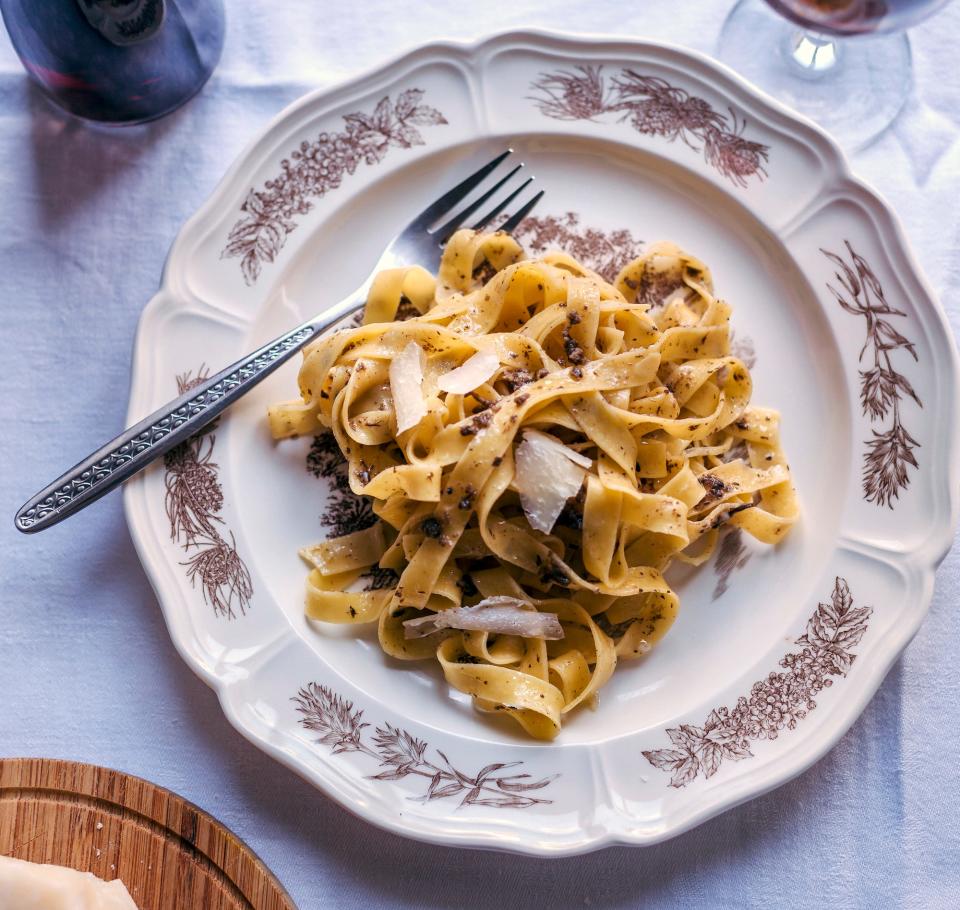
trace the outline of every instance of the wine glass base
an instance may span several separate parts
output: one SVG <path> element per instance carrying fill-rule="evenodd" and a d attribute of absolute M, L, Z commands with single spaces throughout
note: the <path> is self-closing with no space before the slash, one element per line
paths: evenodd
<path fill-rule="evenodd" d="M 905 33 L 837 39 L 807 31 L 774 13 L 762 0 L 740 0 L 725 21 L 718 43 L 718 57 L 763 90 L 824 127 L 845 149 L 856 150 L 867 145 L 889 126 L 905 104 L 912 87 L 912 68 L 909 42 Z"/>

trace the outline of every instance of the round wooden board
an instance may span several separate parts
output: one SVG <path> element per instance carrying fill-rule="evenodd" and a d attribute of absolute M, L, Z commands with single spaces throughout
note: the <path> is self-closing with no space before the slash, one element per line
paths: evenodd
<path fill-rule="evenodd" d="M 93 873 L 106 880 L 120 878 L 141 910 L 296 910 L 295 904 L 265 865 L 242 841 L 209 815 L 172 792 L 138 778 L 102 767 L 51 759 L 0 759 L 0 854 L 37 862 L 58 864 Z"/>

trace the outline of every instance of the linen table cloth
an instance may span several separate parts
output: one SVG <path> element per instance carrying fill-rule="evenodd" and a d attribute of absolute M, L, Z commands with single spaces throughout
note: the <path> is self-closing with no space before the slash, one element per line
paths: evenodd
<path fill-rule="evenodd" d="M 356 0 L 346 5 L 235 0 L 229 4 L 224 58 L 207 87 L 185 109 L 149 126 L 121 129 L 91 127 L 62 115 L 30 84 L 5 35 L 0 40 L 0 279 L 2 283 L 0 533 L 0 755 L 63 757 L 115 767 L 171 788 L 215 815 L 244 838 L 275 872 L 302 909 L 337 908 L 734 907 L 956 907 L 960 901 L 960 612 L 960 553 L 952 551 L 941 566 L 930 616 L 859 721 L 829 755 L 793 782 L 667 843 L 646 849 L 613 848 L 579 858 L 545 860 L 424 846 L 363 824 L 244 740 L 224 719 L 214 695 L 180 660 L 168 638 L 158 605 L 133 550 L 117 493 L 54 529 L 27 539 L 13 529 L 12 514 L 27 496 L 122 427 L 127 403 L 131 345 L 140 309 L 155 291 L 169 244 L 246 143 L 283 107 L 306 91 L 337 82 L 423 41 L 444 37 L 473 39 L 497 29 L 531 26 L 666 40 L 711 53 L 729 7 L 726 2 L 542 2 L 493 0 L 474 5 Z M 955 331 L 960 327 L 960 84 L 960 3 L 912 30 L 916 87 L 901 117 L 877 142 L 852 158 L 854 169 L 892 202 Z"/>

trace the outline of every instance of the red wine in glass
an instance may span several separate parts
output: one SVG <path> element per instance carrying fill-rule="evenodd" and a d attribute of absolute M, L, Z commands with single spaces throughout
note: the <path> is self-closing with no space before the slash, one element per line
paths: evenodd
<path fill-rule="evenodd" d="M 90 120 L 120 124 L 139 123 L 161 117 L 183 104 L 204 85 L 219 60 L 224 38 L 224 10 L 221 0 L 23 0 L 0 0 L 0 10 L 13 44 L 27 70 L 50 98 L 73 115 Z"/>
<path fill-rule="evenodd" d="M 938 10 L 948 0 L 767 0 L 768 4 L 777 12 L 804 27 L 816 32 L 842 37 L 879 32 L 891 32 L 910 27 Z"/>
<path fill-rule="evenodd" d="M 863 148 L 891 126 L 910 99 L 913 82 L 910 44 L 905 30 L 940 10 L 949 0 L 737 0 L 723 25 L 716 48 L 719 57 L 753 83 L 826 128 L 848 151 Z"/>

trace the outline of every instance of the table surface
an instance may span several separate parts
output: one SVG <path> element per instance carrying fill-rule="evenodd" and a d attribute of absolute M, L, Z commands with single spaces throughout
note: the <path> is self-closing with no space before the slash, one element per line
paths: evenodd
<path fill-rule="evenodd" d="M 123 426 L 132 340 L 141 308 L 156 288 L 166 252 L 182 222 L 198 208 L 242 147 L 278 110 L 307 90 L 335 82 L 425 40 L 438 37 L 474 38 L 494 28 L 532 25 L 657 38 L 712 52 L 728 3 L 689 0 L 668 16 L 650 15 L 660 4 L 605 1 L 553 3 L 493 0 L 473 7 L 423 0 L 416 4 L 355 0 L 341 13 L 318 4 L 232 2 L 223 62 L 208 85 L 188 107 L 153 125 L 125 130 L 92 129 L 58 114 L 29 83 L 4 34 L 0 41 L 0 268 L 3 286 L 0 507 L 0 553 L 0 755 L 70 758 L 115 767 L 173 789 L 220 818 L 261 854 L 304 910 L 323 907 L 736 907 L 955 907 L 960 888 L 960 676 L 954 656 L 960 646 L 960 553 L 955 549 L 940 566 L 931 614 L 864 714 L 830 754 L 796 780 L 663 845 L 645 849 L 614 848 L 578 858 L 552 861 L 423 846 L 374 829 L 356 819 L 241 738 L 222 716 L 215 695 L 184 666 L 168 638 L 154 594 L 137 560 L 116 494 L 42 536 L 21 537 L 8 519 L 29 493 Z M 852 163 L 894 205 L 955 330 L 960 326 L 960 72 L 956 64 L 960 3 L 912 30 L 917 88 L 897 123 Z"/>

